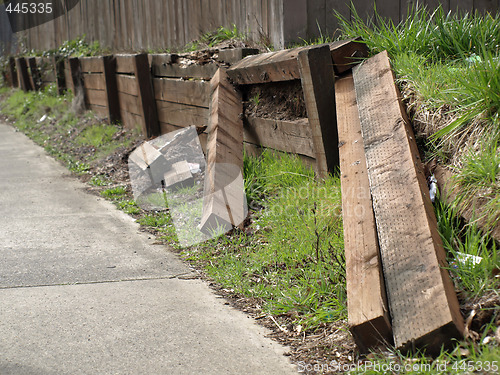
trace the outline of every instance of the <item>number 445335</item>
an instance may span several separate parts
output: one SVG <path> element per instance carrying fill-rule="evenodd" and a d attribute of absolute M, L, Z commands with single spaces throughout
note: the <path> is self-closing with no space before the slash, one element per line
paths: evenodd
<path fill-rule="evenodd" d="M 41 14 L 45 13 L 49 14 L 53 11 L 51 2 L 45 3 L 18 3 L 13 7 L 12 3 L 7 4 L 6 12 L 11 13 L 26 14 L 30 13 L 31 14 Z"/>

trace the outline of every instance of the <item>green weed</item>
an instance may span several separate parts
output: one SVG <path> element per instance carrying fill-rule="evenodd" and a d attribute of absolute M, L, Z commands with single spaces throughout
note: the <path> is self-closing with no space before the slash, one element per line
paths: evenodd
<path fill-rule="evenodd" d="M 97 124 L 92 126 L 85 129 L 80 135 L 77 140 L 77 142 L 83 145 L 87 145 L 96 147 L 100 147 L 104 145 L 109 144 L 112 140 L 113 135 L 118 131 L 118 127 L 111 125 Z"/>
<path fill-rule="evenodd" d="M 119 186 L 107 189 L 102 192 L 101 191 L 101 195 L 109 199 L 115 199 L 113 200 L 123 199 L 127 194 L 127 190 L 125 186 Z"/>

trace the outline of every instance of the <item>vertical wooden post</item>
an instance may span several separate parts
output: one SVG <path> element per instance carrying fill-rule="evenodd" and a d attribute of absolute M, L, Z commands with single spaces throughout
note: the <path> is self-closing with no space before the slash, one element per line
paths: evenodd
<path fill-rule="evenodd" d="M 16 70 L 16 62 L 14 57 L 9 57 L 8 65 L 8 69 L 10 78 L 10 84 L 12 88 L 17 87 L 19 86 L 18 82 L 18 78 Z"/>
<path fill-rule="evenodd" d="M 333 173 L 339 164 L 338 135 L 336 113 L 333 64 L 329 46 L 325 45 L 300 51 L 298 55 L 298 61 L 304 95 L 309 122 L 311 127 L 316 159 L 316 167 L 317 173 L 320 178 L 325 178 L 328 172 Z"/>
<path fill-rule="evenodd" d="M 148 56 L 146 53 L 134 55 L 134 71 L 137 82 L 139 102 L 141 106 L 142 115 L 145 123 L 145 130 L 144 134 L 148 137 L 156 136 L 160 134 L 160 128 L 158 118 L 156 103 L 152 81 Z"/>
<path fill-rule="evenodd" d="M 27 66 L 26 61 L 24 57 L 18 57 L 20 58 L 16 58 L 16 67 L 18 76 L 19 86 L 22 90 L 26 92 L 32 90 L 31 82 L 30 81 Z"/>
<path fill-rule="evenodd" d="M 107 104 L 108 118 L 110 123 L 114 123 L 120 121 L 120 110 L 116 77 L 116 60 L 114 56 L 111 55 L 107 56 L 103 56 L 102 59 L 103 69 L 103 73 L 105 81 L 105 89 Z"/>
<path fill-rule="evenodd" d="M 77 111 L 86 109 L 84 88 L 83 79 L 82 75 L 81 70 L 80 62 L 78 58 L 70 58 L 68 59 L 73 89 L 73 94 L 75 99 L 74 102 Z"/>
<path fill-rule="evenodd" d="M 53 68 L 55 73 L 57 89 L 59 95 L 62 95 L 66 89 L 66 82 L 64 70 L 64 60 L 61 56 L 57 55 L 53 56 L 52 60 Z"/>
<path fill-rule="evenodd" d="M 35 57 L 28 57 L 27 60 L 30 72 L 30 78 L 31 86 L 35 91 L 39 91 L 41 87 L 41 78 L 39 70 L 37 66 L 36 59 Z"/>

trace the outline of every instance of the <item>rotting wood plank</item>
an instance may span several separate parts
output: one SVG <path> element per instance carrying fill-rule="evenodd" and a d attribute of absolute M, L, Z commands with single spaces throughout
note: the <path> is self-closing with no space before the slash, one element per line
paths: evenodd
<path fill-rule="evenodd" d="M 395 346 L 404 350 L 425 347 L 430 352 L 439 351 L 443 345 L 449 345 L 452 338 L 460 337 L 463 333 L 464 325 L 453 284 L 446 269 L 446 257 L 437 228 L 437 223 L 428 192 L 427 186 L 414 136 L 400 102 L 387 52 L 385 51 L 364 62 L 354 69 L 354 79 L 370 182 L 389 308 L 391 315 Z"/>
<path fill-rule="evenodd" d="M 105 85 L 104 89 L 106 94 L 106 104 L 108 113 L 107 116 L 110 123 L 114 123 L 120 120 L 120 105 L 118 95 L 116 72 L 116 60 L 113 55 L 102 56 L 103 73 Z"/>
<path fill-rule="evenodd" d="M 144 120 L 144 135 L 149 138 L 150 137 L 159 135 L 160 133 L 156 103 L 150 70 L 148 55 L 144 53 L 145 54 L 134 55 L 133 61 L 134 63 L 134 74 L 137 80 L 138 90 L 138 98 Z"/>
<path fill-rule="evenodd" d="M 251 143 L 260 146 L 294 154 L 299 154 L 308 156 L 312 158 L 315 158 L 311 128 L 307 119 L 301 119 L 294 121 L 285 121 L 261 118 L 249 116 L 244 119 L 244 142 Z"/>
<path fill-rule="evenodd" d="M 155 94 L 155 99 L 165 101 L 198 106 L 208 108 L 210 101 L 210 83 L 202 81 L 187 81 L 176 79 L 154 78 L 153 83 Z"/>
<path fill-rule="evenodd" d="M 30 73 L 30 80 L 31 86 L 35 91 L 39 91 L 41 87 L 41 79 L 40 72 L 37 65 L 36 58 L 34 57 L 30 57 L 26 58 L 28 65 Z"/>
<path fill-rule="evenodd" d="M 361 127 L 352 74 L 348 73 L 345 77 L 336 80 L 335 87 L 338 123 L 342 200 L 342 206 L 346 268 L 347 297 L 348 311 L 348 322 L 354 338 L 361 351 L 365 353 L 381 345 L 387 346 L 393 343 L 392 335 L 379 250 L 378 241 L 367 170 L 363 139 L 361 133 Z"/>
<path fill-rule="evenodd" d="M 172 55 L 168 54 L 166 55 L 153 55 L 151 65 L 153 76 L 157 77 L 180 78 L 192 78 L 210 80 L 218 69 L 218 66 L 214 63 L 209 63 L 201 65 L 197 64 L 183 65 L 173 62 Z"/>
<path fill-rule="evenodd" d="M 26 60 L 24 57 L 18 57 L 20 58 L 16 58 L 16 67 L 18 78 L 19 86 L 22 90 L 26 92 L 32 90 L 33 90 L 30 80 Z"/>
<path fill-rule="evenodd" d="M 209 112 L 208 108 L 199 107 L 169 102 L 157 101 L 157 108 L 159 121 L 182 127 L 186 127 L 191 125 L 202 126 L 208 126 L 208 116 Z"/>
<path fill-rule="evenodd" d="M 228 75 L 235 84 L 255 84 L 300 79 L 300 73 L 297 61 L 298 54 L 302 51 L 318 47 L 316 46 L 310 46 L 275 52 L 271 52 L 253 56 L 248 56 L 228 69 Z M 358 63 L 360 58 L 367 56 L 367 50 L 366 45 L 358 40 L 348 40 L 335 42 L 324 46 L 329 46 L 331 57 L 330 66 L 333 63 L 334 70 L 339 74 L 351 68 L 353 64 Z"/>
<path fill-rule="evenodd" d="M 243 159 L 243 126 L 242 117 L 243 109 L 241 93 L 237 91 L 229 81 L 225 68 L 220 68 L 210 82 L 211 93 L 210 114 L 208 131 L 209 135 L 207 146 L 207 161 L 204 190 L 203 213 L 200 228 L 203 232 L 208 233 L 221 227 L 227 230 L 240 224 L 244 219 L 245 211 L 243 186 L 232 186 L 234 181 L 242 177 Z"/>
<path fill-rule="evenodd" d="M 311 48 L 300 51 L 298 55 L 298 61 L 301 75 L 301 79 L 309 122 L 311 129 L 316 161 L 316 170 L 318 177 L 322 178 L 326 177 L 328 173 L 334 173 L 339 164 L 338 136 L 336 118 L 334 79 L 334 72 L 332 67 L 330 50 L 327 45 Z"/>
<path fill-rule="evenodd" d="M 16 62 L 14 57 L 9 57 L 8 64 L 8 69 L 11 87 L 19 87 L 19 83 L 17 74 L 16 69 Z"/>

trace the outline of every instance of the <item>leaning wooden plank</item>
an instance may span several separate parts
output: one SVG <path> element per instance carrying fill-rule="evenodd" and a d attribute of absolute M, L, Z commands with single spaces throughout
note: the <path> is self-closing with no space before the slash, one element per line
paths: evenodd
<path fill-rule="evenodd" d="M 306 49 L 299 52 L 298 60 L 301 76 L 302 85 L 309 123 L 311 127 L 312 137 L 315 153 L 317 175 L 323 179 L 329 172 L 333 173 L 339 165 L 338 135 L 337 126 L 334 86 L 334 74 L 331 62 L 331 57 L 329 47 L 325 45 L 323 46 Z"/>
<path fill-rule="evenodd" d="M 79 58 L 69 58 L 68 62 L 72 85 L 71 86 L 73 90 L 74 98 L 73 102 L 74 104 L 74 108 L 78 111 L 85 110 L 85 92 L 83 84 L 83 80 Z"/>
<path fill-rule="evenodd" d="M 447 265 L 444 252 L 418 151 L 413 133 L 400 102 L 387 52 L 382 52 L 364 62 L 354 69 L 354 79 L 366 156 L 381 255 L 395 344 L 399 348 L 406 349 L 426 347 L 430 352 L 439 351 L 442 345 L 449 344 L 451 339 L 462 335 L 464 326 L 453 284 L 446 269 Z"/>
<path fill-rule="evenodd" d="M 33 90 L 30 80 L 26 60 L 24 57 L 18 57 L 20 58 L 16 58 L 16 68 L 18 77 L 19 87 L 24 91 L 28 91 Z"/>
<path fill-rule="evenodd" d="M 203 212 L 200 227 L 202 231 L 209 234 L 220 227 L 229 229 L 240 224 L 244 218 L 244 190 L 242 185 L 239 190 L 233 183 L 241 177 L 243 165 L 243 131 L 242 114 L 243 110 L 241 94 L 235 90 L 229 81 L 225 69 L 221 67 L 210 81 L 211 93 L 210 118 L 208 131 L 210 136 L 207 145 L 207 162 L 204 191 Z"/>
<path fill-rule="evenodd" d="M 14 57 L 9 57 L 8 64 L 8 69 L 10 82 L 11 87 L 17 87 L 19 86 L 17 73 L 16 70 L 16 62 Z"/>
<path fill-rule="evenodd" d="M 139 54 L 133 56 L 134 68 L 134 74 L 137 80 L 139 103 L 141 107 L 142 115 L 144 119 L 145 127 L 143 130 L 146 137 L 156 136 L 160 134 L 160 130 L 156 105 L 149 62 L 147 54 Z"/>
<path fill-rule="evenodd" d="M 268 119 L 253 117 L 246 117 L 244 120 L 244 142 L 251 143 L 260 146 L 294 154 L 305 155 L 314 158 L 315 156 L 312 138 L 311 128 L 307 119 L 301 119 L 294 121 L 285 121 Z"/>
<path fill-rule="evenodd" d="M 153 80 L 155 94 L 155 98 L 158 100 L 198 106 L 208 108 L 210 100 L 210 85 L 208 82 L 197 80 L 189 81 L 177 79 L 155 78 Z"/>
<path fill-rule="evenodd" d="M 297 56 L 301 51 L 317 47 L 301 47 L 299 48 L 246 57 L 242 60 L 228 69 L 228 75 L 235 84 L 255 84 L 271 82 L 292 80 L 300 78 L 300 73 L 297 61 Z M 348 40 L 346 41 L 340 41 L 329 44 L 330 51 L 334 69 L 337 73 L 341 73 L 349 69 L 355 64 L 359 62 L 359 58 L 367 56 L 367 49 L 365 44 L 357 40 Z"/>
<path fill-rule="evenodd" d="M 218 66 L 214 63 L 209 63 L 201 65 L 197 64 L 184 65 L 176 63 L 170 54 L 165 55 L 153 55 L 151 66 L 153 75 L 157 77 L 184 78 L 195 78 L 199 79 L 210 80 L 218 69 Z"/>
<path fill-rule="evenodd" d="M 382 345 L 386 346 L 392 343 L 392 334 L 380 258 L 376 226 L 373 211 L 364 147 L 352 73 L 336 81 L 335 85 L 338 125 L 342 199 L 342 205 L 346 267 L 347 298 L 348 306 L 348 322 L 355 341 L 362 352 L 366 352 Z"/>

